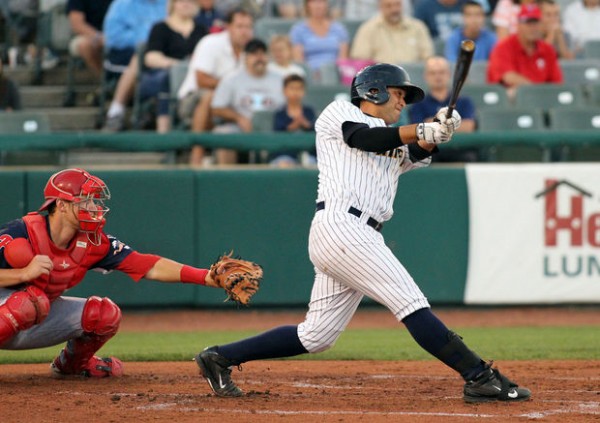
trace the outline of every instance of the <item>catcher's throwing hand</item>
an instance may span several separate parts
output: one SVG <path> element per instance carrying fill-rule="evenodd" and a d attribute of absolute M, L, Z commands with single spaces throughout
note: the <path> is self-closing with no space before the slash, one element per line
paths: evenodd
<path fill-rule="evenodd" d="M 247 305 L 250 301 L 252 296 L 258 291 L 263 275 L 263 271 L 260 265 L 255 263 L 237 258 L 232 258 L 232 252 L 227 255 L 223 255 L 210 267 L 209 272 L 206 278 L 206 285 L 216 287 L 221 287 L 227 292 L 228 298 L 240 304 Z"/>

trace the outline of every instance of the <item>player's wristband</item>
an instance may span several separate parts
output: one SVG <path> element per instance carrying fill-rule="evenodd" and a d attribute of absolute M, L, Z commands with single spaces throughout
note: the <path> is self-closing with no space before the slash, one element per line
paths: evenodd
<path fill-rule="evenodd" d="M 190 283 L 204 285 L 206 284 L 205 279 L 209 271 L 206 269 L 201 269 L 186 265 L 183 265 L 180 271 L 180 279 L 182 283 Z"/>

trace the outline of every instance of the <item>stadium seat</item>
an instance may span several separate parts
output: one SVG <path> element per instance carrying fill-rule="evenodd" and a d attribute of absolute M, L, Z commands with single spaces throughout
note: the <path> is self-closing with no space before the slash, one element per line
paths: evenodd
<path fill-rule="evenodd" d="M 550 128 L 559 131 L 593 131 L 598 132 L 600 129 L 600 107 L 593 108 L 568 109 L 552 109 L 549 111 L 550 121 Z M 562 159 L 570 161 L 592 161 L 596 162 L 600 161 L 600 145 L 579 145 L 573 146 L 566 143 L 561 151 Z"/>
<path fill-rule="evenodd" d="M 349 36 L 349 45 L 352 45 L 353 40 L 360 25 L 364 23 L 366 21 L 362 20 L 346 19 L 341 19 L 340 21 L 346 28 L 348 32 Z"/>
<path fill-rule="evenodd" d="M 0 134 L 20 134 L 49 133 L 51 129 L 49 117 L 45 113 L 35 112 L 16 111 L 8 113 L 0 113 Z M 47 150 L 29 150 L 25 151 L 0 151 L 0 165 L 56 165 L 62 163 L 65 154 L 59 151 Z"/>
<path fill-rule="evenodd" d="M 550 124 L 550 129 L 559 130 L 600 130 L 600 107 L 595 108 L 559 108 L 561 109 L 554 108 L 549 110 Z"/>
<path fill-rule="evenodd" d="M 292 26 L 300 20 L 271 17 L 271 18 L 264 17 L 257 20 L 254 27 L 254 33 L 255 37 L 260 38 L 268 44 L 272 36 L 279 34 L 288 34 Z"/>
<path fill-rule="evenodd" d="M 482 85 L 487 83 L 487 73 L 488 61 L 476 60 L 478 61 L 473 61 L 469 70 L 468 76 L 465 82 L 465 87 L 468 85 Z"/>
<path fill-rule="evenodd" d="M 275 112 L 273 111 L 268 111 L 257 111 L 253 113 L 252 120 L 252 127 L 254 132 L 269 132 L 273 131 L 273 124 Z"/>
<path fill-rule="evenodd" d="M 424 91 L 426 86 L 423 75 L 424 69 L 424 62 L 408 62 L 406 63 L 399 63 L 399 65 L 405 69 L 408 73 L 410 77 L 411 82 L 416 85 L 424 89 Z"/>
<path fill-rule="evenodd" d="M 178 92 L 181 85 L 186 77 L 189 66 L 189 60 L 185 60 L 187 61 L 182 61 L 172 66 L 169 70 L 170 102 L 170 113 L 174 126 L 174 128 L 177 120 L 177 110 Z"/>
<path fill-rule="evenodd" d="M 510 107 L 505 87 L 500 85 L 484 84 L 482 85 L 465 85 L 462 90 L 461 96 L 467 96 L 471 98 L 475 105 L 477 110 L 481 110 L 492 107 L 496 109 L 499 108 L 505 108 Z"/>
<path fill-rule="evenodd" d="M 502 109 L 491 108 L 482 110 L 479 113 L 478 128 L 480 132 L 524 131 L 544 130 L 544 121 L 543 112 L 538 109 L 518 109 L 514 108 Z M 498 144 L 489 148 L 486 154 L 488 161 L 505 162 L 536 162 L 549 161 L 550 157 L 550 151 L 542 147 L 525 145 L 504 145 Z"/>
<path fill-rule="evenodd" d="M 588 103 L 592 106 L 595 106 L 600 107 L 600 83 L 596 84 L 593 84 L 588 86 L 589 92 L 589 99 Z"/>
<path fill-rule="evenodd" d="M 560 64 L 563 74 L 564 83 L 569 84 L 593 84 L 600 83 L 600 60 L 595 60 L 587 59 L 589 60 L 580 59 L 578 60 L 561 60 Z"/>
<path fill-rule="evenodd" d="M 544 130 L 544 120 L 542 110 L 538 109 L 530 109 L 508 108 L 504 109 L 498 108 L 481 110 L 479 114 L 479 131 L 483 132 L 506 131 L 539 130 Z"/>
<path fill-rule="evenodd" d="M 593 59 L 600 60 L 600 40 L 589 40 L 584 44 L 583 53 L 583 58 L 586 59 Z"/>
<path fill-rule="evenodd" d="M 584 103 L 584 97 L 581 85 L 575 84 L 534 84 L 532 85 L 523 85 L 519 87 L 516 94 L 515 105 L 519 108 L 538 108 L 543 110 L 547 110 L 553 108 L 565 107 L 569 108 L 582 106 Z"/>
<path fill-rule="evenodd" d="M 340 99 L 350 101 L 350 88 L 344 85 L 329 86 L 309 85 L 306 90 L 305 104 L 312 106 L 317 114 L 323 111 L 326 106 L 333 101 Z"/>

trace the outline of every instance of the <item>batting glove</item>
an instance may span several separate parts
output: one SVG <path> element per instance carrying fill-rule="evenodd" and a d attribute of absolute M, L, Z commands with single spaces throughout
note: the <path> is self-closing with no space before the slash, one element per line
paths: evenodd
<path fill-rule="evenodd" d="M 462 120 L 460 114 L 454 109 L 450 118 L 447 118 L 446 115 L 449 107 L 442 107 L 437 113 L 434 120 L 439 122 L 445 127 L 445 131 L 449 134 L 453 134 L 460 126 Z"/>
<path fill-rule="evenodd" d="M 451 138 L 451 133 L 448 132 L 444 125 L 443 125 L 438 122 L 432 122 L 430 123 L 421 123 L 417 125 L 417 136 L 418 140 L 423 140 L 429 144 L 440 144 L 449 142 Z"/>

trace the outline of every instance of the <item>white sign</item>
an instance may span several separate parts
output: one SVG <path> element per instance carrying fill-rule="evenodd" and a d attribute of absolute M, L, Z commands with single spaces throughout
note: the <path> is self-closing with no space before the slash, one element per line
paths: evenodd
<path fill-rule="evenodd" d="M 476 164 L 466 166 L 469 199 L 470 227 L 469 253 L 465 303 L 470 304 L 593 303 L 600 303 L 600 164 L 585 163 L 565 164 Z"/>

